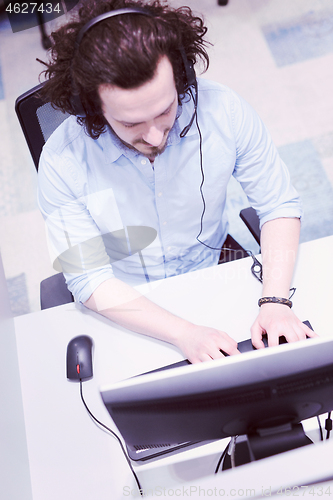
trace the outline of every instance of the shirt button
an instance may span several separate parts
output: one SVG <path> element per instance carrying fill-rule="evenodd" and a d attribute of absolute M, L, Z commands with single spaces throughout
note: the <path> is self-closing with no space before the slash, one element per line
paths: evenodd
<path fill-rule="evenodd" d="M 163 224 L 164 226 L 167 225 L 167 221 L 164 221 Z"/>
<path fill-rule="evenodd" d="M 162 196 L 162 192 L 159 192 L 158 195 L 158 197 L 161 197 Z"/>
<path fill-rule="evenodd" d="M 172 248 L 170 245 L 167 249 L 168 252 L 170 252 Z"/>
<path fill-rule="evenodd" d="M 144 165 L 148 162 L 147 161 L 146 159 L 142 159 L 141 162 L 142 165 Z"/>

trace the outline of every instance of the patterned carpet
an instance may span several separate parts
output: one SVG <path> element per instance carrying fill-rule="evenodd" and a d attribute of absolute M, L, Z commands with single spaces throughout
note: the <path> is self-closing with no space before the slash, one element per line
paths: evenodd
<path fill-rule="evenodd" d="M 333 234 L 333 7 L 332 0 L 230 0 L 226 7 L 218 7 L 216 0 L 172 0 L 173 6 L 188 5 L 196 12 L 203 13 L 209 29 L 208 34 L 213 46 L 210 51 L 211 65 L 204 77 L 224 83 L 235 90 L 251 103 L 265 122 L 282 157 L 288 166 L 295 186 L 301 195 L 304 211 L 301 240 L 306 241 Z M 0 247 L 14 316 L 39 310 L 39 282 L 55 272 L 49 262 L 43 222 L 36 206 L 36 173 L 14 111 L 15 97 L 37 84 L 41 67 L 36 58 L 44 59 L 48 56 L 42 46 L 38 26 L 13 33 L 8 18 L 2 13 L 0 21 Z M 238 216 L 240 209 L 248 206 L 247 199 L 236 182 L 230 182 L 228 208 L 231 225 L 230 233 L 245 247 L 257 251 L 257 247 Z M 65 21 L 63 16 L 46 24 L 46 32 L 51 32 L 56 23 Z"/>

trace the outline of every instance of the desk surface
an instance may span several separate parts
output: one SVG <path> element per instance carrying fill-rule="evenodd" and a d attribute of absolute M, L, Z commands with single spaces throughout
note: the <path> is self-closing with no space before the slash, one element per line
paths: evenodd
<path fill-rule="evenodd" d="M 83 385 L 86 401 L 96 417 L 116 430 L 100 398 L 99 387 L 182 359 L 181 353 L 172 345 L 128 331 L 77 304 L 69 304 L 59 307 L 15 318 L 16 334 L 33 494 L 34 500 L 83 499 L 110 500 L 124 498 L 124 487 L 135 488 L 135 483 L 116 440 L 98 428 L 87 414 L 80 399 L 78 384 L 66 380 L 66 351 L 68 342 L 76 335 L 87 334 L 94 338 L 94 378 Z M 251 325 L 258 312 L 257 301 L 261 293 L 261 286 L 250 273 L 251 259 L 237 261 L 161 281 L 140 288 L 149 298 L 172 312 L 199 324 L 214 326 L 225 330 L 238 341 L 249 338 Z M 293 299 L 295 313 L 303 320 L 308 319 L 317 333 L 323 336 L 333 335 L 331 323 L 333 269 L 333 236 L 301 244 L 293 284 L 298 289 Z M 168 476 L 169 486 L 193 480 L 213 473 L 219 453 L 225 442 L 220 441 L 197 451 L 194 450 L 143 465 L 135 465 L 144 487 L 148 488 L 159 469 Z"/>

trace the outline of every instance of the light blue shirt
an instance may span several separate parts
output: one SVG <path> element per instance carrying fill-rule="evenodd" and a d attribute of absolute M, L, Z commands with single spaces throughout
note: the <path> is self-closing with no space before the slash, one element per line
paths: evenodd
<path fill-rule="evenodd" d="M 170 133 L 165 151 L 156 158 L 153 167 L 147 157 L 125 147 L 109 129 L 96 140 L 91 139 L 73 117 L 68 118 L 52 135 L 45 145 L 40 159 L 38 200 L 41 211 L 46 221 L 50 251 L 55 269 L 64 272 L 68 287 L 78 301 L 85 302 L 102 282 L 114 276 L 132 285 L 167 277 L 217 264 L 221 247 L 228 233 L 228 225 L 225 215 L 227 185 L 232 175 L 239 181 L 247 196 L 250 204 L 258 213 L 261 225 L 267 221 L 281 217 L 302 217 L 299 198 L 291 183 L 287 168 L 280 158 L 264 125 L 252 108 L 242 98 L 225 86 L 199 78 L 198 121 L 202 137 L 202 164 L 204 173 L 203 194 L 206 208 L 203 220 L 203 229 L 198 241 L 203 205 L 200 189 L 202 178 L 200 165 L 199 134 L 195 121 L 185 137 L 180 138 L 180 132 L 190 121 L 193 111 L 193 101 L 187 99 L 182 104 L 180 115 Z"/>

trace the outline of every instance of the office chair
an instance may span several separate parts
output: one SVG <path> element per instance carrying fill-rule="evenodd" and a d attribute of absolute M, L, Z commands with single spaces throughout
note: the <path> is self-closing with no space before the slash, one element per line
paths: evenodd
<path fill-rule="evenodd" d="M 43 86 L 42 83 L 21 95 L 16 99 L 15 110 L 36 168 L 37 172 L 39 160 L 43 146 L 52 133 L 69 115 L 59 110 L 54 109 L 50 103 L 42 101 L 38 94 Z M 59 273 L 48 278 L 42 281 L 40 287 L 41 310 L 74 301 L 74 298 L 67 288 L 63 274 Z M 245 223 L 256 240 L 260 245 L 260 239 L 259 220 L 254 209 L 250 207 L 241 211 L 240 216 Z"/>

